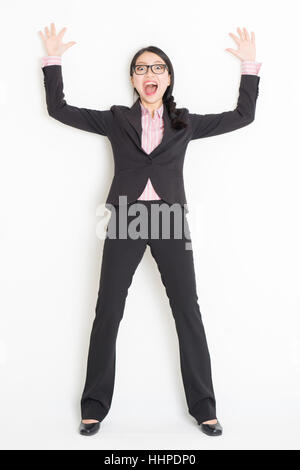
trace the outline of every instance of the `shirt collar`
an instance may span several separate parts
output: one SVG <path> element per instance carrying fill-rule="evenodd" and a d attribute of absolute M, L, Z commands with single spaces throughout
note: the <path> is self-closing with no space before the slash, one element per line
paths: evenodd
<path fill-rule="evenodd" d="M 162 103 L 162 104 L 159 108 L 155 110 L 155 115 L 158 115 L 160 117 L 162 116 L 164 109 L 164 103 Z M 150 115 L 151 115 L 150 111 L 144 106 L 143 105 L 141 101 L 142 100 L 138 100 L 140 101 L 140 105 L 143 112 L 143 114 L 148 113 Z"/>

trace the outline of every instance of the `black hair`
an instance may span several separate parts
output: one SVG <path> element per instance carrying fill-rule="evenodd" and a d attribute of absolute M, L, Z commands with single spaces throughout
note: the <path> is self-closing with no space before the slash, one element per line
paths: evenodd
<path fill-rule="evenodd" d="M 154 53 L 161 57 L 167 65 L 168 69 L 168 72 L 171 77 L 171 83 L 167 88 L 163 96 L 163 101 L 166 105 L 171 122 L 171 126 L 176 129 L 181 129 L 187 127 L 187 123 L 181 118 L 181 116 L 183 109 L 176 109 L 176 103 L 172 94 L 174 83 L 174 72 L 172 64 L 169 58 L 160 48 L 153 46 L 149 46 L 139 49 L 135 54 L 131 62 L 130 67 L 130 75 L 132 76 L 134 72 L 134 66 L 139 56 L 146 51 Z M 139 95 L 138 91 L 134 87 L 134 91 Z"/>

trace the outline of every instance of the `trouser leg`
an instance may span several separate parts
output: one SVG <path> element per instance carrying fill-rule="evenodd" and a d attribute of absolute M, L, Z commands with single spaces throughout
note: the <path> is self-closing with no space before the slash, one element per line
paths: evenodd
<path fill-rule="evenodd" d="M 186 244 L 190 239 L 190 233 L 188 227 L 189 238 L 182 237 L 181 239 L 151 239 L 149 243 L 152 255 L 157 263 L 168 298 L 174 319 L 179 342 L 181 372 L 188 406 L 189 413 L 196 419 L 198 423 L 216 418 L 216 404 L 212 380 L 210 356 L 198 301 L 194 268 L 193 249 L 186 249 Z M 184 216 L 184 223 L 188 224 L 185 213 Z"/>
<path fill-rule="evenodd" d="M 147 245 L 145 240 L 141 239 L 134 240 L 129 238 L 125 239 L 117 239 L 106 238 L 104 244 L 99 288 L 95 316 L 90 337 L 90 342 L 88 355 L 86 380 L 81 400 L 81 409 L 82 419 L 95 419 L 102 421 L 110 409 L 113 392 L 115 376 L 116 346 L 116 341 L 119 325 L 122 318 L 129 286 L 132 281 L 133 275 L 142 258 Z"/>

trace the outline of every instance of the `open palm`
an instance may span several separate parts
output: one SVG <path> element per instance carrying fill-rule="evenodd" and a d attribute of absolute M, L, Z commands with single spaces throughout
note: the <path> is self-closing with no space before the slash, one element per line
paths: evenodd
<path fill-rule="evenodd" d="M 65 44 L 63 44 L 62 40 L 67 28 L 65 26 L 57 35 L 55 25 L 52 21 L 51 26 L 51 32 L 46 25 L 45 30 L 45 36 L 40 30 L 38 32 L 43 41 L 48 55 L 53 55 L 60 56 L 70 47 L 76 43 L 75 41 L 71 41 Z"/>
<path fill-rule="evenodd" d="M 238 47 L 237 51 L 231 48 L 224 49 L 230 52 L 243 61 L 247 60 L 251 61 L 255 61 L 256 55 L 255 35 L 254 32 L 251 32 L 251 39 L 248 32 L 246 28 L 243 28 L 243 32 L 238 26 L 237 30 L 239 34 L 239 37 L 230 32 L 229 34 L 234 40 Z"/>

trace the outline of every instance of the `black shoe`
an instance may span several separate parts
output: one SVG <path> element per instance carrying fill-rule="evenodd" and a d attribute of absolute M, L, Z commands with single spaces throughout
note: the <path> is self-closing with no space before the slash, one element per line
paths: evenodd
<path fill-rule="evenodd" d="M 81 421 L 79 429 L 80 434 L 83 435 L 89 436 L 97 433 L 100 427 L 100 422 L 84 423 Z"/>
<path fill-rule="evenodd" d="M 217 419 L 217 423 L 213 424 L 207 424 L 201 423 L 200 426 L 201 430 L 206 434 L 212 436 L 217 436 L 222 434 L 223 429 L 219 421 Z"/>

